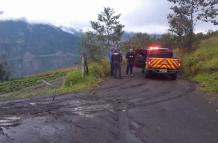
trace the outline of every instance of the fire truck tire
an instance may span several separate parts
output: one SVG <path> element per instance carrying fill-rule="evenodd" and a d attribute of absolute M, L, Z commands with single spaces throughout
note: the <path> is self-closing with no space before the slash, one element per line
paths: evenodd
<path fill-rule="evenodd" d="M 145 71 L 144 74 L 145 79 L 146 78 L 150 78 L 150 72 L 149 71 Z"/>
<path fill-rule="evenodd" d="M 144 67 L 141 72 L 144 74 L 145 72 Z"/>
<path fill-rule="evenodd" d="M 177 78 L 177 73 L 176 73 L 172 75 L 171 74 L 172 80 L 176 80 Z"/>

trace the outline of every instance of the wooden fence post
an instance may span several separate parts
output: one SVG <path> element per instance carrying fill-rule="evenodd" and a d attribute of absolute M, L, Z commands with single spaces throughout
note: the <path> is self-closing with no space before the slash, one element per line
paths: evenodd
<path fill-rule="evenodd" d="M 84 52 L 81 56 L 81 70 L 82 78 L 84 78 L 86 77 L 84 76 L 89 74 L 88 64 L 87 63 L 87 58 L 85 53 Z"/>
<path fill-rule="evenodd" d="M 81 56 L 81 70 L 82 78 L 86 77 L 85 76 L 85 57 L 83 53 Z"/>

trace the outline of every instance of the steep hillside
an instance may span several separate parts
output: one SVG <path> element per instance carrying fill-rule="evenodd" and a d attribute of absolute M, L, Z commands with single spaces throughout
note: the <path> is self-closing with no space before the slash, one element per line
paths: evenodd
<path fill-rule="evenodd" d="M 78 62 L 79 54 L 78 55 L 80 44 L 80 38 L 78 35 L 74 35 L 64 31 L 59 28 L 50 25 L 38 24 L 30 24 L 26 22 L 22 21 L 0 21 L 0 56 L 4 56 L 7 60 L 9 64 L 9 68 L 12 76 L 18 76 L 29 75 L 35 73 L 56 69 L 56 68 L 72 66 Z"/>
<path fill-rule="evenodd" d="M 201 40 L 200 46 L 197 50 L 192 53 L 187 55 L 183 58 L 184 66 L 184 71 L 186 75 L 195 81 L 199 82 L 201 84 L 202 88 L 210 92 L 217 93 L 218 93 L 218 36 L 214 36 L 210 38 L 202 41 Z"/>

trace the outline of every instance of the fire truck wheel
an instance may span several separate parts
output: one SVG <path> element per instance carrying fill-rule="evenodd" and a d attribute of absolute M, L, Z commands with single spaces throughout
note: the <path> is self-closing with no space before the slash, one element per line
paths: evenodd
<path fill-rule="evenodd" d="M 144 73 L 144 77 L 147 78 L 151 77 L 150 76 L 150 72 L 149 71 L 145 71 Z"/>
<path fill-rule="evenodd" d="M 177 73 L 176 73 L 170 76 L 173 78 L 171 79 L 176 80 L 177 78 Z"/>
<path fill-rule="evenodd" d="M 143 68 L 141 72 L 144 74 L 145 72 L 145 70 Z"/>

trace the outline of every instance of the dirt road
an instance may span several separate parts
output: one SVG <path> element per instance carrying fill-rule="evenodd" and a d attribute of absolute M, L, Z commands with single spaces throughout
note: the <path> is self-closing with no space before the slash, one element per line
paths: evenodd
<path fill-rule="evenodd" d="M 0 102 L 0 143 L 218 143 L 218 108 L 212 103 L 205 99 L 205 94 L 196 90 L 195 84 L 180 79 L 175 81 L 169 80 L 163 77 L 148 79 L 143 79 L 139 70 L 137 70 L 134 78 L 124 77 L 122 80 L 110 78 L 97 88 L 85 93 L 77 93 L 70 95 L 63 95 L 56 97 L 55 101 L 47 97 L 40 97 L 32 99 L 21 100 L 10 102 Z"/>

